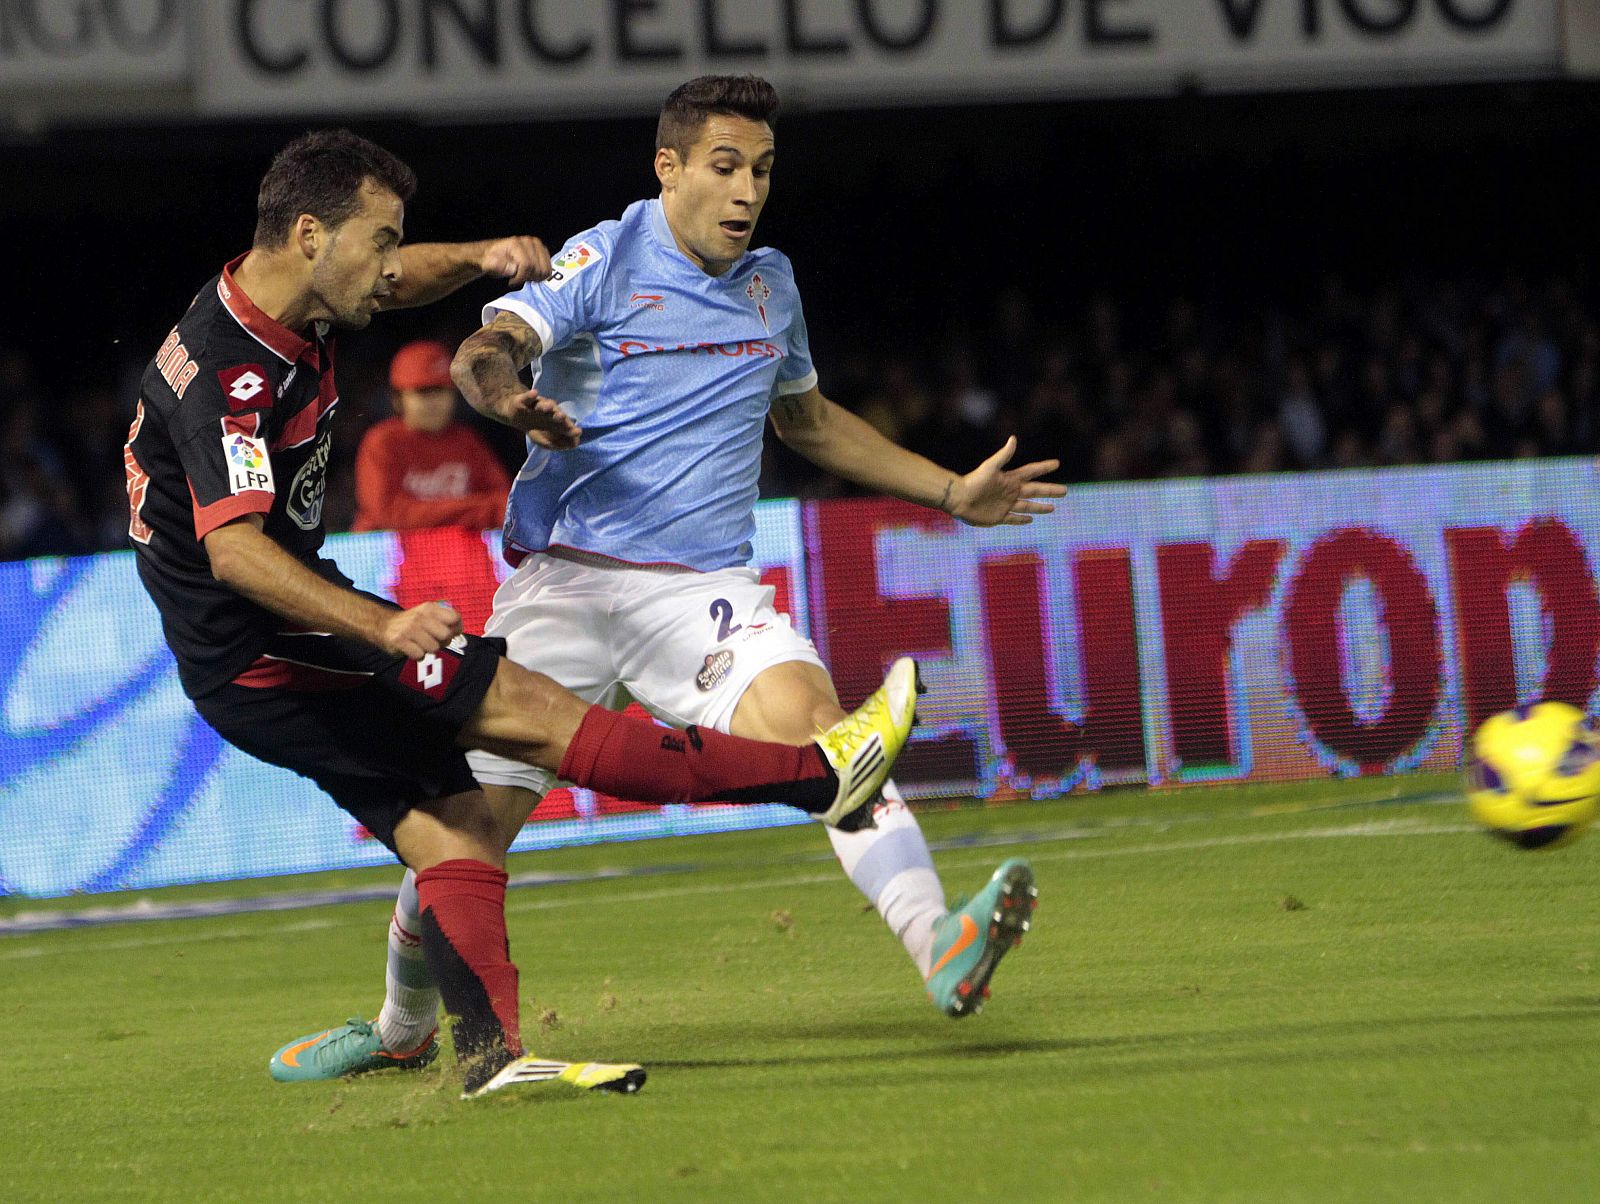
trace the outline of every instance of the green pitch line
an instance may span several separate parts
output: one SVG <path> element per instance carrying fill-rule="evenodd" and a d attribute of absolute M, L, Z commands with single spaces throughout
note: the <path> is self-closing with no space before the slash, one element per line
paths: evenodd
<path fill-rule="evenodd" d="M 177 891 L 142 892 L 132 901 L 65 906 L 17 907 L 8 915 L 0 910 L 0 938 L 39 932 L 127 923 L 218 917 L 264 911 L 291 911 L 331 905 L 381 901 L 392 897 L 393 887 L 386 883 L 299 889 L 277 889 L 257 894 L 226 893 L 199 898 L 180 898 Z M 972 831 L 929 842 L 935 852 L 967 847 L 1001 848 L 1086 838 L 1111 827 L 1158 826 L 1212 822 L 1218 817 L 1213 810 L 1186 808 L 1180 815 L 1160 817 L 1135 813 L 1069 821 L 1050 827 L 1004 831 Z M 593 880 L 695 873 L 707 867 L 699 861 L 601 867 L 573 872 L 526 871 L 513 874 L 507 886 L 515 889 Z M 1372 800 L 1349 801 L 1325 796 L 1259 804 L 1246 811 L 1252 818 L 1374 805 Z M 1448 790 L 1394 794 L 1381 800 L 1384 804 L 1457 803 L 1460 795 Z M 833 860 L 830 852 L 787 856 L 777 859 L 783 863 Z M 1031 813 L 1042 804 L 1014 805 L 1014 809 Z M 1116 792 L 1109 797 L 1125 800 L 1128 792 Z M 279 878 L 260 885 L 293 881 Z"/>

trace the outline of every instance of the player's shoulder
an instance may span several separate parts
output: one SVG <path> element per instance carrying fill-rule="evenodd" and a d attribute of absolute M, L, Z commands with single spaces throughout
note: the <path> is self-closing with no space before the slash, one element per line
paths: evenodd
<path fill-rule="evenodd" d="M 775 247 L 762 247 L 754 249 L 748 253 L 748 261 L 751 266 L 771 278 L 787 277 L 792 282 L 795 277 L 794 267 L 788 256 Z"/>
<path fill-rule="evenodd" d="M 226 373 L 231 367 L 254 366 L 265 381 L 267 373 L 281 367 L 281 359 L 247 331 L 228 309 L 219 292 L 220 277 L 212 280 L 203 288 L 175 327 L 190 356 L 210 373 Z"/>
<path fill-rule="evenodd" d="M 218 290 L 220 277 L 215 277 L 205 285 L 156 350 L 141 380 L 142 396 L 183 429 L 210 417 L 222 407 L 231 413 L 271 408 L 275 384 L 285 376 L 285 362 L 250 334 L 229 312 Z"/>
<path fill-rule="evenodd" d="M 215 291 L 217 280 L 213 279 L 203 287 L 172 328 L 191 355 L 210 355 L 215 348 L 219 333 L 226 334 L 218 325 L 218 316 L 227 316 Z"/>
<path fill-rule="evenodd" d="M 532 282 L 526 288 L 532 295 L 541 289 L 557 293 L 582 276 L 586 287 L 603 281 L 617 257 L 621 222 L 608 220 L 573 235 L 552 258 L 552 271 L 544 281 Z"/>
<path fill-rule="evenodd" d="M 226 340 L 226 332 L 219 332 L 207 300 L 207 292 L 214 287 L 214 280 L 204 288 L 163 338 L 148 362 L 142 380 L 142 391 L 147 400 L 165 409 L 176 409 L 193 393 L 203 393 L 216 384 L 210 379 L 218 363 L 218 343 Z"/>
<path fill-rule="evenodd" d="M 619 217 L 603 221 L 575 236 L 563 247 L 563 254 L 582 246 L 592 253 L 606 257 L 608 269 L 620 260 L 629 260 L 648 253 L 658 240 L 653 228 L 659 208 L 659 201 L 646 199 L 632 202 Z"/>
<path fill-rule="evenodd" d="M 621 218 L 604 220 L 574 235 L 564 243 L 561 251 L 555 258 L 558 264 L 565 260 L 569 268 L 586 267 L 590 256 L 613 256 L 628 243 L 631 232 L 629 219 L 635 207 L 631 207 Z"/>

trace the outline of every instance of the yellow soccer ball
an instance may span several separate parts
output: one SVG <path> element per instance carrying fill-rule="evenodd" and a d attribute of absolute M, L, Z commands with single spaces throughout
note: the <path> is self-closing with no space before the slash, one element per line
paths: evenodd
<path fill-rule="evenodd" d="M 1549 849 L 1573 842 L 1592 824 L 1600 807 L 1600 736 L 1583 712 L 1565 703 L 1548 701 L 1493 715 L 1473 735 L 1466 770 L 1466 791 L 1470 812 L 1491 834 L 1523 849 Z"/>

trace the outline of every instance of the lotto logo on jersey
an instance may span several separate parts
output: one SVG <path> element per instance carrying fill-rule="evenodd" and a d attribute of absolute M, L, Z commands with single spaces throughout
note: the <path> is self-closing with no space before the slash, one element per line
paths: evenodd
<path fill-rule="evenodd" d="M 562 251 L 552 262 L 552 272 L 543 285 L 553 291 L 558 291 L 580 272 L 603 258 L 602 252 L 588 243 L 579 243 Z"/>
<path fill-rule="evenodd" d="M 461 656 L 446 650 L 428 654 L 419 660 L 407 662 L 401 672 L 401 680 L 403 684 L 436 700 L 442 699 L 446 694 L 461 663 Z"/>
<path fill-rule="evenodd" d="M 264 368 L 256 364 L 245 364 L 218 371 L 217 376 L 225 396 L 228 400 L 229 409 L 234 411 L 251 407 L 266 390 L 268 382 Z"/>
<path fill-rule="evenodd" d="M 265 444 L 259 439 L 240 433 L 225 435 L 222 442 L 229 466 L 231 492 L 236 495 L 248 491 L 273 492 L 274 486 L 269 455 Z"/>

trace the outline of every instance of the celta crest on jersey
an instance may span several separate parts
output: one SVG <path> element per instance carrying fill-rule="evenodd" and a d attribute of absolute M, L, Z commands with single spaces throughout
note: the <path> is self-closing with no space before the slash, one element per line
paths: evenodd
<path fill-rule="evenodd" d="M 766 301 L 772 297 L 772 290 L 763 280 L 761 274 L 758 272 L 753 274 L 749 283 L 746 288 L 746 295 L 754 302 L 764 327 L 770 332 L 766 309 Z"/>

